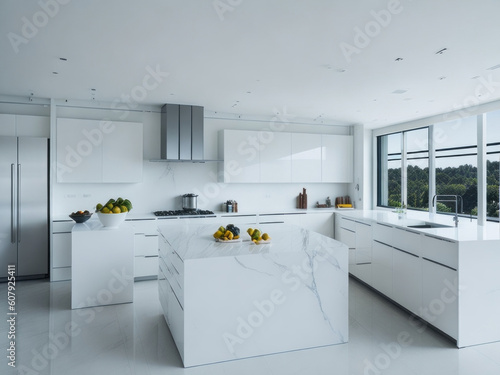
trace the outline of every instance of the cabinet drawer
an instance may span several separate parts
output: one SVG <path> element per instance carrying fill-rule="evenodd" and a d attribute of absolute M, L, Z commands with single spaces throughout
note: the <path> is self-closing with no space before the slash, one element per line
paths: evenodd
<path fill-rule="evenodd" d="M 356 228 L 356 223 L 354 220 L 343 217 L 340 217 L 340 227 L 355 232 Z"/>
<path fill-rule="evenodd" d="M 183 292 L 183 284 L 182 287 L 179 281 L 182 280 L 172 265 L 167 263 L 164 258 L 159 258 L 159 266 L 160 270 L 165 276 L 168 283 L 174 292 L 177 300 L 178 300 L 182 307 L 184 302 L 183 297 L 184 293 Z"/>
<path fill-rule="evenodd" d="M 68 221 L 53 221 L 52 224 L 52 232 L 55 233 L 67 232 L 71 232 L 73 225 L 74 227 L 75 222 L 72 220 Z"/>
<path fill-rule="evenodd" d="M 356 248 L 356 234 L 355 232 L 348 229 L 342 228 L 340 228 L 340 235 L 338 239 L 340 242 L 345 243 L 348 247 L 348 248 L 352 249 Z"/>
<path fill-rule="evenodd" d="M 52 267 L 71 267 L 71 233 L 58 233 L 52 235 Z"/>
<path fill-rule="evenodd" d="M 394 228 L 394 233 L 391 245 L 397 248 L 413 254 L 417 256 L 421 255 L 421 247 L 422 249 L 421 240 L 422 236 L 418 233 L 408 231 L 404 229 L 398 228 Z"/>
<path fill-rule="evenodd" d="M 231 214 L 225 215 L 224 214 L 220 216 L 222 224 L 226 225 L 230 223 L 237 225 L 235 226 L 247 224 L 248 225 L 256 224 L 257 222 L 257 216 L 255 215 L 229 215 Z"/>
<path fill-rule="evenodd" d="M 158 270 L 158 257 L 146 257 L 140 256 L 134 258 L 134 277 L 138 277 L 157 276 Z"/>
<path fill-rule="evenodd" d="M 376 223 L 373 227 L 373 239 L 386 244 L 391 244 L 393 241 L 394 231 L 393 233 L 394 229 L 392 226 L 384 224 L 378 223 Z"/>
<path fill-rule="evenodd" d="M 458 247 L 457 243 L 443 239 L 426 235 L 422 236 L 422 251 L 421 256 L 444 265 L 450 267 L 454 269 L 458 269 Z"/>
<path fill-rule="evenodd" d="M 259 224 L 279 223 L 285 223 L 285 215 L 283 214 L 263 214 L 258 217 Z"/>
<path fill-rule="evenodd" d="M 62 267 L 60 268 L 52 268 L 51 271 L 51 281 L 62 281 L 71 280 L 71 267 Z"/>
<path fill-rule="evenodd" d="M 154 219 L 150 219 L 152 220 L 130 220 L 130 222 L 133 226 L 135 235 L 136 234 L 155 235 L 158 235 L 157 224 L 156 220 Z"/>
<path fill-rule="evenodd" d="M 154 235 L 134 234 L 134 256 L 158 256 L 158 235 Z"/>

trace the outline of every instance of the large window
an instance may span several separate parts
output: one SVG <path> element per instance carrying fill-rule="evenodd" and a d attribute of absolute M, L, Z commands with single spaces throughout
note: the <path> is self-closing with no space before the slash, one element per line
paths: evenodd
<path fill-rule="evenodd" d="M 494 220 L 499 220 L 499 196 L 500 174 L 499 170 L 500 158 L 500 111 L 487 113 L 487 131 L 486 135 L 487 141 L 487 200 L 487 218 Z"/>
<path fill-rule="evenodd" d="M 443 197 L 435 202 L 432 195 L 454 195 L 462 197 L 458 202 L 458 214 L 477 216 L 478 212 L 478 116 L 472 116 L 435 124 L 427 127 L 377 136 L 377 160 L 378 164 L 377 179 L 378 190 L 377 205 L 387 207 L 398 207 L 404 204 L 411 209 L 426 210 L 430 208 L 440 213 L 455 213 L 455 199 Z M 486 124 L 484 128 L 486 135 L 486 186 L 480 184 L 482 189 L 486 189 L 486 216 L 488 220 L 500 221 L 499 214 L 500 202 L 500 111 L 486 113 Z"/>
<path fill-rule="evenodd" d="M 405 205 L 410 208 L 421 209 L 428 209 L 428 186 L 429 178 L 428 165 L 429 161 L 428 142 L 428 128 L 423 128 L 414 130 L 386 135 L 378 137 L 378 141 L 379 153 L 378 158 L 379 172 L 378 176 L 379 194 L 378 203 L 381 206 L 392 207 L 399 207 Z"/>
<path fill-rule="evenodd" d="M 436 169 L 436 194 L 453 195 L 460 195 L 463 200 L 463 211 L 460 203 L 459 209 L 459 213 L 477 215 L 477 118 L 474 116 L 447 122 L 434 124 L 434 145 L 436 152 L 435 171 Z M 436 212 L 455 212 L 455 203 L 451 202 L 440 202 L 436 204 Z"/>

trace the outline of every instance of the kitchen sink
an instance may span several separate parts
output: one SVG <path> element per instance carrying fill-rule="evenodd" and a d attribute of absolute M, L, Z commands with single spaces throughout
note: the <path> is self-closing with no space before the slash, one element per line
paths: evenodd
<path fill-rule="evenodd" d="M 452 228 L 452 226 L 434 223 L 424 223 L 422 224 L 409 225 L 406 227 L 411 228 L 423 229 L 440 228 Z"/>

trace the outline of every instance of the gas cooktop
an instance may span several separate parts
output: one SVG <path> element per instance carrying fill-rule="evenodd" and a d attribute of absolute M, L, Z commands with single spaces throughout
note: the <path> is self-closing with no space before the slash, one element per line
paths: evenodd
<path fill-rule="evenodd" d="M 155 211 L 154 214 L 156 216 L 201 216 L 214 215 L 214 212 L 213 212 L 209 210 L 202 210 L 196 209 L 198 210 L 173 210 L 159 211 Z"/>

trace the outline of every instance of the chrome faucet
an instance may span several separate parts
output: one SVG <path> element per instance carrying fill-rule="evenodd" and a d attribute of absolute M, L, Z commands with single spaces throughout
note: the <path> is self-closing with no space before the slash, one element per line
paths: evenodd
<path fill-rule="evenodd" d="M 435 194 L 432 200 L 432 206 L 434 207 L 437 202 L 454 202 L 455 204 L 455 215 L 453 219 L 455 223 L 455 227 L 458 227 L 458 221 L 459 223 L 458 214 L 458 202 L 460 199 L 461 205 L 461 213 L 463 213 L 463 200 L 462 196 L 458 195 L 439 195 Z"/>

